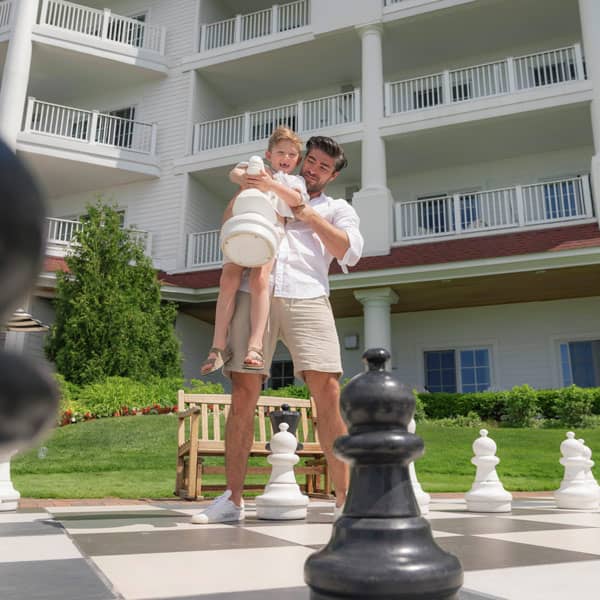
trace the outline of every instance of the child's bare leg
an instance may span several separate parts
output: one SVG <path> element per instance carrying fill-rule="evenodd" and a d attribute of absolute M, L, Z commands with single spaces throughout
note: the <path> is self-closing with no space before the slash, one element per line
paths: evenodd
<path fill-rule="evenodd" d="M 224 263 L 222 273 L 220 279 L 220 286 L 216 309 L 214 334 L 211 351 L 209 353 L 206 360 L 201 367 L 201 374 L 205 375 L 212 372 L 220 367 L 224 358 L 223 354 L 227 343 L 227 333 L 233 314 L 235 307 L 235 300 L 236 294 L 240 286 L 241 278 L 244 268 L 234 263 Z M 219 357 L 219 350 L 222 351 Z"/>
<path fill-rule="evenodd" d="M 269 299 L 269 280 L 274 261 L 270 261 L 261 267 L 253 268 L 250 274 L 251 312 L 251 330 L 248 345 L 248 352 L 244 361 L 244 368 L 262 369 L 264 365 L 263 355 L 262 357 L 263 338 L 264 332 L 267 324 L 270 304 Z"/>

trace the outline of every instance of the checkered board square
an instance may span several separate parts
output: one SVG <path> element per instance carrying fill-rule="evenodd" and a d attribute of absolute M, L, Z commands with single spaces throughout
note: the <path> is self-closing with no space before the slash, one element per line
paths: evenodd
<path fill-rule="evenodd" d="M 241 524 L 191 525 L 189 516 L 200 509 L 200 504 L 165 502 L 119 506 L 53 507 L 0 514 L 0 597 L 4 600 L 272 600 L 309 600 L 309 591 L 303 581 L 303 566 L 307 556 L 327 543 L 332 530 L 333 504 L 312 501 L 305 521 L 276 522 L 257 520 L 251 503 L 247 504 L 247 519 Z M 429 521 L 438 545 L 459 557 L 465 572 L 465 584 L 460 599 L 561 600 L 568 594 L 581 600 L 596 598 L 600 558 L 600 513 L 557 510 L 552 499 L 514 500 L 511 514 L 468 513 L 462 500 L 432 499 Z"/>

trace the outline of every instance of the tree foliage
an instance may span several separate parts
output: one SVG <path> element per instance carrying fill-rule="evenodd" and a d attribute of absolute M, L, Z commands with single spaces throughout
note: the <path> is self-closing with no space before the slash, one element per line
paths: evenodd
<path fill-rule="evenodd" d="M 109 376 L 121 376 L 141 381 L 154 376 L 165 377 L 181 376 L 181 353 L 174 329 L 176 307 L 173 303 L 161 303 L 159 284 L 150 260 L 144 253 L 141 243 L 135 240 L 128 231 L 121 228 L 119 214 L 116 209 L 99 201 L 89 206 L 82 220 L 83 225 L 75 236 L 72 251 L 66 258 L 69 273 L 59 272 L 55 299 L 56 319 L 49 336 L 46 351 L 48 357 L 67 380 L 79 384 L 100 381 Z"/>

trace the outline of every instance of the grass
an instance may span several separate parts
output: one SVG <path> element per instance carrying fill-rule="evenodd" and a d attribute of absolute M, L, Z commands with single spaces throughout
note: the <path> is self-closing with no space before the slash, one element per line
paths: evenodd
<path fill-rule="evenodd" d="M 15 457 L 12 462 L 12 477 L 14 485 L 24 497 L 49 498 L 92 498 L 111 497 L 134 498 L 172 498 L 175 475 L 176 437 L 177 418 L 172 415 L 164 415 L 99 419 L 57 429 L 40 445 L 47 449 L 45 453 L 37 447 Z M 557 489 L 562 475 L 559 447 L 566 430 L 487 428 L 498 447 L 498 455 L 501 460 L 497 470 L 504 485 L 509 491 L 537 491 Z M 476 428 L 443 428 L 433 423 L 425 423 L 418 426 L 418 433 L 425 439 L 426 453 L 417 463 L 419 481 L 425 490 L 431 492 L 465 492 L 472 486 L 475 468 L 470 462 L 472 455 L 471 444 L 479 436 Z M 583 437 L 591 448 L 600 454 L 600 429 L 576 431 L 578 437 Z M 221 475 L 205 476 L 206 483 L 222 482 Z M 258 475 L 248 479 L 254 482 L 266 483 L 267 477 Z M 207 464 L 222 464 L 222 458 L 207 458 Z M 265 465 L 263 458 L 252 458 L 250 464 Z"/>

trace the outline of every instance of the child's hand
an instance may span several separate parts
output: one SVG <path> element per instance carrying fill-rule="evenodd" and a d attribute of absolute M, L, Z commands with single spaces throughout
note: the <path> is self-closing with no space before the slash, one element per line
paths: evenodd
<path fill-rule="evenodd" d="M 273 178 L 263 169 L 258 175 L 250 175 L 246 174 L 245 178 L 248 186 L 249 187 L 255 188 L 264 193 L 268 192 L 271 188 L 273 182 Z"/>

